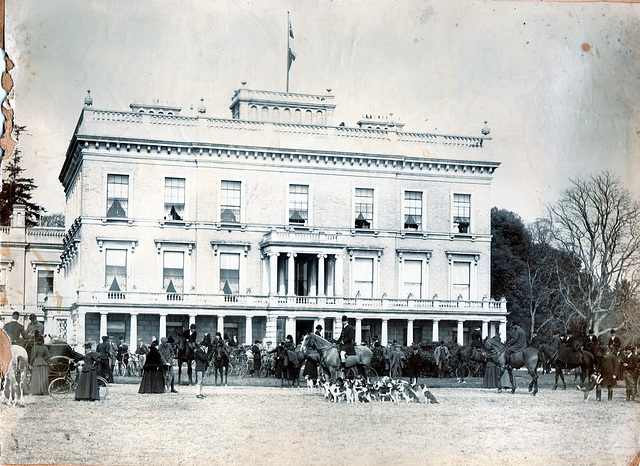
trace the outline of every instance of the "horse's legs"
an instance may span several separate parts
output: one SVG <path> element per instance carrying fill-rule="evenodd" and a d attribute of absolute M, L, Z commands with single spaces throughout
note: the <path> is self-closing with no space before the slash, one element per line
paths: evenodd
<path fill-rule="evenodd" d="M 509 367 L 509 375 L 510 381 L 512 388 L 511 393 L 514 394 L 516 389 L 515 387 L 513 371 L 511 367 Z"/>
<path fill-rule="evenodd" d="M 555 382 L 555 383 L 553 387 L 553 390 L 556 390 L 558 385 L 559 371 L 561 371 L 561 369 L 559 369 L 556 365 Z"/>
<path fill-rule="evenodd" d="M 566 390 L 566 383 L 564 377 L 563 370 L 561 369 L 557 369 L 557 370 L 559 373 L 560 377 L 562 381 L 563 386 L 563 390 Z"/>

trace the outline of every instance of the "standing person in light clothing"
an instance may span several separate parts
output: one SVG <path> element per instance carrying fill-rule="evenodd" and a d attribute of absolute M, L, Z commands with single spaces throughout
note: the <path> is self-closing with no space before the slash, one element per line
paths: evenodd
<path fill-rule="evenodd" d="M 446 362 L 450 356 L 450 353 L 448 349 L 444 344 L 444 341 L 440 341 L 440 343 L 434 351 L 434 355 L 436 363 L 438 374 L 438 378 L 444 378 L 445 372 L 445 366 Z"/>

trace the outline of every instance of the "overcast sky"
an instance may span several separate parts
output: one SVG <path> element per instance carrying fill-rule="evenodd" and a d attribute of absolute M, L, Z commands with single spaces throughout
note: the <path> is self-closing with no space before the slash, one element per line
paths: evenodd
<path fill-rule="evenodd" d="M 27 173 L 40 185 L 33 198 L 50 212 L 63 212 L 64 192 L 57 179 L 88 88 L 98 109 L 128 110 L 131 102 L 149 102 L 154 99 L 188 109 L 204 97 L 209 117 L 231 117 L 228 108 L 233 91 L 245 80 L 250 89 L 285 90 L 287 11 L 291 12 L 297 58 L 291 69 L 291 92 L 322 93 L 331 88 L 337 105 L 334 121 L 354 125 L 362 114 L 393 114 L 405 123 L 405 131 L 479 135 L 486 119 L 493 139 L 490 144 L 493 159 L 502 162 L 493 181 L 493 205 L 515 211 L 528 222 L 543 214 L 543 204 L 553 202 L 571 179 L 607 169 L 617 172 L 637 195 L 640 175 L 640 4 L 412 1 L 340 2 L 318 1 L 188 1 L 6 0 L 6 49 L 16 66 L 12 73 L 16 85 L 11 103 L 16 112 L 16 123 L 28 127 L 20 144 Z"/>

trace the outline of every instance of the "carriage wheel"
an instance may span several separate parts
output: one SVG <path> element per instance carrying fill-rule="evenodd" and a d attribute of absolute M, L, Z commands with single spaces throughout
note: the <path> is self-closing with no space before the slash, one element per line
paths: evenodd
<path fill-rule="evenodd" d="M 74 363 L 73 359 L 60 355 L 51 357 L 48 362 L 49 364 L 49 379 L 52 380 L 61 377 L 65 377 L 72 372 L 72 368 L 74 368 Z"/>
<path fill-rule="evenodd" d="M 48 392 L 51 397 L 55 399 L 62 399 L 67 396 L 72 390 L 72 384 L 71 380 L 67 377 L 58 377 L 51 381 L 48 387 Z"/>
<path fill-rule="evenodd" d="M 98 384 L 100 396 L 101 401 L 102 400 L 107 398 L 109 392 L 108 385 L 107 381 L 103 378 L 102 377 L 98 377 Z"/>
<path fill-rule="evenodd" d="M 367 375 L 368 381 L 369 383 L 373 383 L 379 381 L 379 377 L 376 371 L 373 367 L 369 367 L 367 370 Z"/>

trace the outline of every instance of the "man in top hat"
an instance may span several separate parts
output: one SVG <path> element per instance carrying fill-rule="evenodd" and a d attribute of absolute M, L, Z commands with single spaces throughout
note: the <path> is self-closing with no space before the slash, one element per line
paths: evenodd
<path fill-rule="evenodd" d="M 169 343 L 167 337 L 161 337 L 161 342 L 158 347 L 158 351 L 161 357 L 164 373 L 165 387 L 166 391 L 170 388 L 171 393 L 177 393 L 174 387 L 175 374 L 173 368 L 173 363 L 175 356 L 173 348 Z"/>
<path fill-rule="evenodd" d="M 610 333 L 611 333 L 611 336 L 608 342 L 608 346 L 611 348 L 613 355 L 617 356 L 619 352 L 621 346 L 621 342 L 620 338 L 616 335 L 616 333 L 615 329 L 612 329 Z"/>
<path fill-rule="evenodd" d="M 355 337 L 355 329 L 349 324 L 347 316 L 343 314 L 342 321 L 343 328 L 337 343 L 340 343 L 340 350 L 341 362 L 344 370 L 347 354 L 351 355 L 355 354 L 355 349 L 354 345 Z"/>
<path fill-rule="evenodd" d="M 110 369 L 110 350 L 111 346 L 109 342 L 109 336 L 104 335 L 106 336 L 102 336 L 102 343 L 99 344 L 96 349 L 99 354 L 100 358 L 100 368 L 99 372 L 101 377 L 105 378 L 109 383 L 113 383 L 113 377 L 112 373 Z"/>
<path fill-rule="evenodd" d="M 18 320 L 20 316 L 19 312 L 15 311 L 12 314 L 12 320 L 4 325 L 3 329 L 7 334 L 11 340 L 11 344 L 16 344 L 24 347 L 28 339 L 28 336 L 22 324 L 19 323 Z"/>

